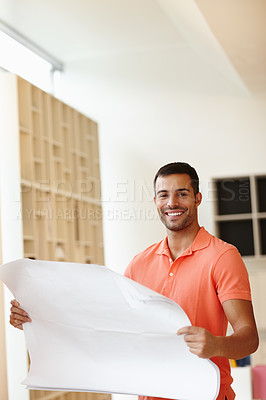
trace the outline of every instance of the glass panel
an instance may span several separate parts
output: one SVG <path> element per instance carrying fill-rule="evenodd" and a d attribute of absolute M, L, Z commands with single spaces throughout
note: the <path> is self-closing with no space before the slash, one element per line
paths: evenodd
<path fill-rule="evenodd" d="M 250 255 L 254 255 L 254 244 L 253 235 L 252 220 L 236 220 L 234 221 L 223 221 L 218 223 L 219 231 L 219 237 L 223 240 L 236 246 L 242 256 Z"/>
<path fill-rule="evenodd" d="M 221 215 L 249 213 L 251 212 L 251 203 L 250 182 L 249 177 L 237 179 L 223 179 L 216 182 L 217 193 L 218 199 L 218 214 Z"/>
<path fill-rule="evenodd" d="M 258 177 L 257 180 L 257 185 L 258 203 L 258 211 L 261 212 L 266 212 L 266 177 Z"/>
<path fill-rule="evenodd" d="M 261 219 L 260 221 L 259 219 L 260 234 L 260 238 L 261 252 L 262 254 L 266 254 L 266 219 Z"/>

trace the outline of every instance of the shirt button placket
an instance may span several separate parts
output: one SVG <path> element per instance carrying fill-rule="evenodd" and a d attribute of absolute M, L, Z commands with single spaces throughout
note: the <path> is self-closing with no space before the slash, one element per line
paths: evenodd
<path fill-rule="evenodd" d="M 173 278 L 174 274 L 172 271 L 173 261 L 170 257 L 169 260 L 169 270 L 167 275 L 166 278 L 164 286 L 162 293 L 164 295 L 167 297 L 168 297 L 171 292 L 173 282 Z"/>
<path fill-rule="evenodd" d="M 172 277 L 174 276 L 172 275 L 174 275 L 172 271 L 173 261 L 171 258 L 169 258 L 170 266 L 169 276 Z"/>
<path fill-rule="evenodd" d="M 164 288 L 164 292 L 163 294 L 167 297 L 169 296 L 172 290 L 173 280 L 174 275 L 173 270 L 173 265 L 174 263 L 172 259 L 170 257 L 169 259 L 169 269 L 165 284 Z"/>

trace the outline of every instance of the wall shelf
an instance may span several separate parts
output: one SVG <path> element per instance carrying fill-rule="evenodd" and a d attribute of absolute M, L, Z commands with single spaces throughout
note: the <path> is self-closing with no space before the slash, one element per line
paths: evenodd
<path fill-rule="evenodd" d="M 100 264 L 104 264 L 101 199 L 97 124 L 79 112 L 24 80 L 16 76 L 16 87 L 18 99 L 17 111 L 19 122 L 21 177 L 21 214 L 23 226 L 24 257 L 36 259 Z M 31 400 L 57 399 L 90 400 L 98 399 L 109 400 L 111 396 L 92 393 L 79 393 L 31 391 Z M 97 193 L 93 186 L 97 187 Z"/>

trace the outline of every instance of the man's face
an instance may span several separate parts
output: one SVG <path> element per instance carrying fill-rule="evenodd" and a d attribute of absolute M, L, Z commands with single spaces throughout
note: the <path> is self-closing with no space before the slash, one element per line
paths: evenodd
<path fill-rule="evenodd" d="M 198 193 L 195 197 L 191 182 L 190 176 L 186 174 L 174 174 L 163 177 L 158 176 L 156 183 L 156 191 L 154 200 L 161 220 L 168 230 L 173 231 L 180 231 L 194 224 L 195 226 L 198 224 L 197 219 L 197 208 L 201 201 L 201 193 Z"/>

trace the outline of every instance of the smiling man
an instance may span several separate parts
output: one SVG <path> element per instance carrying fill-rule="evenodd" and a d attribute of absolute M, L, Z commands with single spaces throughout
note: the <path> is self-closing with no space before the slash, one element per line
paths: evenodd
<path fill-rule="evenodd" d="M 252 307 L 249 281 L 247 271 L 239 253 L 235 247 L 209 234 L 204 228 L 199 226 L 197 211 L 203 197 L 199 191 L 199 179 L 195 169 L 186 163 L 176 162 L 162 167 L 155 176 L 154 183 L 155 196 L 154 201 L 161 220 L 166 227 L 167 235 L 162 241 L 149 247 L 134 258 L 129 265 L 125 273 L 126 276 L 176 301 L 183 309 L 190 319 L 192 326 L 182 328 L 176 333 L 183 336 L 191 352 L 202 358 L 210 358 L 220 368 L 221 384 L 218 400 L 233 400 L 235 396 L 231 386 L 232 380 L 230 372 L 229 358 L 240 359 L 256 351 L 258 344 L 258 335 Z M 26 311 L 22 310 L 18 302 L 13 299 L 11 310 L 10 322 L 15 328 L 23 329 L 23 323 L 32 321 Z M 234 332 L 231 336 L 226 336 L 228 320 L 232 326 Z M 141 397 L 141 400 L 153 399 Z"/>
<path fill-rule="evenodd" d="M 233 400 L 235 395 L 231 387 L 232 380 L 230 372 L 229 358 L 237 359 L 242 358 L 256 351 L 258 344 L 258 335 L 252 307 L 249 281 L 247 271 L 239 253 L 235 247 L 209 234 L 198 222 L 198 208 L 203 198 L 199 190 L 199 179 L 196 170 L 187 163 L 177 162 L 163 166 L 157 173 L 154 180 L 155 202 L 161 221 L 165 225 L 167 234 L 166 238 L 160 242 L 149 247 L 133 258 L 125 273 L 126 276 L 176 301 L 184 310 L 190 319 L 192 326 L 180 329 L 177 334 L 184 334 L 184 338 L 191 352 L 202 358 L 210 358 L 219 366 L 221 379 L 220 391 L 217 400 Z M 231 336 L 226 336 L 228 320 L 232 326 L 234 332 Z"/>

